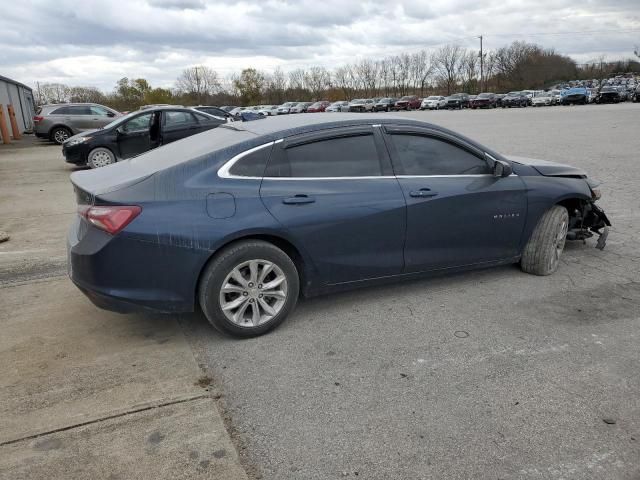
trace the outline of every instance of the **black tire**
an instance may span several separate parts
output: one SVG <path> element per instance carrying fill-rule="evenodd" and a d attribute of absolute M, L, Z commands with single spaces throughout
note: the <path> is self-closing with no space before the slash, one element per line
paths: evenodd
<path fill-rule="evenodd" d="M 198 292 L 199 303 L 208 321 L 220 332 L 233 336 L 245 338 L 259 336 L 278 326 L 295 308 L 299 293 L 299 276 L 296 266 L 289 256 L 271 243 L 259 240 L 248 240 L 235 243 L 224 249 L 209 262 L 202 274 L 199 285 Z M 264 323 L 257 326 L 241 326 L 229 320 L 223 312 L 220 303 L 220 295 L 222 284 L 231 271 L 238 265 L 245 261 L 261 259 L 271 262 L 279 267 L 285 275 L 287 286 L 287 294 L 283 306 L 275 316 Z"/>
<path fill-rule="evenodd" d="M 66 127 L 54 127 L 50 133 L 50 139 L 57 144 L 60 145 L 74 134 Z"/>
<path fill-rule="evenodd" d="M 521 259 L 521 268 L 524 272 L 536 275 L 543 276 L 550 275 L 556 271 L 559 263 L 559 259 L 564 248 L 569 220 L 567 209 L 556 204 L 543 214 L 535 228 L 524 249 Z"/>

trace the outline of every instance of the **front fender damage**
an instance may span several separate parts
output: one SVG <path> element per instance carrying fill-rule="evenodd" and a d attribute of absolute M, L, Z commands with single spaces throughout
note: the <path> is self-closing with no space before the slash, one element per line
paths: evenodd
<path fill-rule="evenodd" d="M 595 233 L 598 237 L 596 248 L 603 250 L 605 246 L 611 224 L 603 210 L 592 201 L 581 201 L 579 205 L 572 210 L 569 210 L 570 217 L 569 222 L 569 227 L 567 235 L 567 240 L 581 240 L 586 243 L 586 239 L 592 237 Z"/>

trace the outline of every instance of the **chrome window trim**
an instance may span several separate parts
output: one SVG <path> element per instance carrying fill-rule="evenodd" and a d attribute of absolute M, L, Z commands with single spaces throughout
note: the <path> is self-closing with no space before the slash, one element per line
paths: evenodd
<path fill-rule="evenodd" d="M 461 174 L 439 175 L 404 175 L 356 176 L 334 177 L 259 177 L 235 175 L 229 173 L 230 169 L 240 160 L 244 157 L 261 149 L 283 142 L 283 138 L 251 148 L 236 155 L 226 162 L 223 166 L 218 169 L 217 174 L 219 178 L 232 179 L 262 180 L 279 181 L 290 181 L 331 180 L 363 180 L 386 179 L 436 178 L 462 178 L 485 177 L 493 177 L 493 174 Z M 514 172 L 509 176 L 517 176 Z M 495 160 L 492 156 L 487 154 L 490 157 Z"/>
<path fill-rule="evenodd" d="M 242 152 L 236 155 L 226 162 L 222 167 L 218 169 L 217 174 L 219 178 L 234 179 L 246 179 L 261 180 L 263 177 L 255 177 L 247 176 L 233 175 L 229 173 L 230 169 L 242 158 L 261 149 L 274 145 L 277 142 L 271 141 Z"/>

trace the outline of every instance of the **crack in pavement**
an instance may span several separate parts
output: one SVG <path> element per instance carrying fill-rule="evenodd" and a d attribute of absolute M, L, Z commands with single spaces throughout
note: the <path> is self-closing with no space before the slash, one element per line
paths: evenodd
<path fill-rule="evenodd" d="M 66 431 L 85 426 L 102 422 L 109 420 L 155 409 L 185 403 L 211 397 L 207 393 L 199 395 L 148 406 L 130 410 L 113 415 L 109 415 L 88 421 L 70 425 L 39 433 L 19 438 L 6 441 L 0 443 L 0 447 L 10 445 L 24 441 L 30 440 L 52 434 Z"/>

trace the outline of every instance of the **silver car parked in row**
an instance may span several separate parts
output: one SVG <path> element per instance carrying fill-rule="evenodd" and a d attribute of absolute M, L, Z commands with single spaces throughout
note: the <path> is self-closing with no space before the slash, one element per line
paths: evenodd
<path fill-rule="evenodd" d="M 115 110 L 102 105 L 91 103 L 71 103 L 67 104 L 51 104 L 40 107 L 34 118 L 34 130 L 37 137 L 49 139 L 57 143 L 61 144 L 72 136 L 84 131 L 100 128 L 110 123 L 113 119 L 121 114 Z"/>

